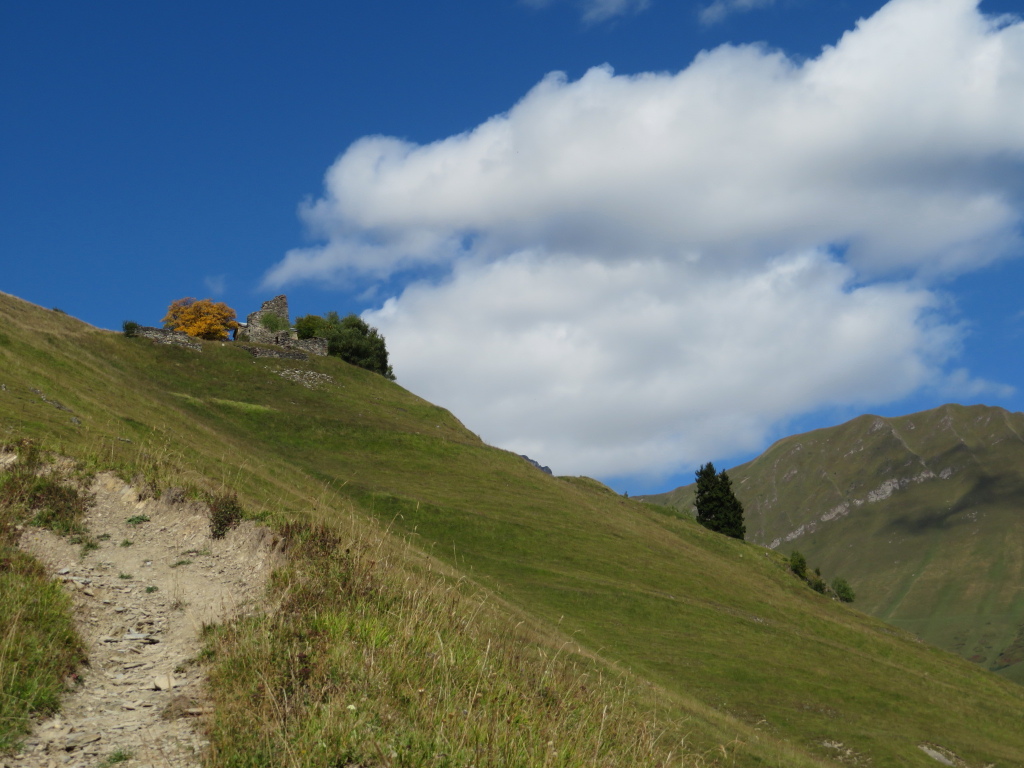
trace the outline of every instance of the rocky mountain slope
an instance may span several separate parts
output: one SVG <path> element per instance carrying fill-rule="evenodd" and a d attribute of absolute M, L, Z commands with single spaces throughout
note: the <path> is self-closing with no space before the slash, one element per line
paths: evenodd
<path fill-rule="evenodd" d="M 842 425 L 781 439 L 755 460 L 729 470 L 738 497 L 745 504 L 748 538 L 782 552 L 799 551 L 827 575 L 844 575 L 856 590 L 858 607 L 1016 681 L 1024 683 L 1024 414 L 986 406 L 949 405 L 895 419 L 864 415 Z M 646 499 L 688 512 L 692 504 L 692 485 Z"/>

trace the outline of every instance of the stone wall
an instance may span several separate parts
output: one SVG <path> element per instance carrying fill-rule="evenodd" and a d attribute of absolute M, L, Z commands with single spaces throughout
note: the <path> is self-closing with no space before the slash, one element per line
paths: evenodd
<path fill-rule="evenodd" d="M 301 350 L 313 355 L 320 356 L 327 356 L 329 344 L 327 339 L 317 337 L 306 339 L 295 339 L 290 337 L 285 339 L 280 339 L 274 343 L 287 348 Z"/>
<path fill-rule="evenodd" d="M 299 340 L 293 336 L 291 331 L 272 331 L 264 327 L 262 323 L 264 317 L 270 314 L 277 315 L 291 326 L 288 304 L 286 295 L 280 295 L 263 303 L 260 309 L 248 315 L 246 327 L 239 330 L 236 340 L 268 344 L 319 356 L 326 356 L 328 352 L 328 340 L 320 338 L 316 338 Z"/>
<path fill-rule="evenodd" d="M 196 339 L 183 332 L 145 326 L 140 326 L 136 331 L 136 336 L 147 338 L 157 343 L 173 345 L 195 350 L 202 351 L 201 343 Z"/>
<path fill-rule="evenodd" d="M 264 328 L 264 333 L 260 335 L 259 342 L 305 353 L 302 358 L 309 354 L 320 356 L 327 356 L 329 345 L 328 340 L 320 338 L 302 339 L 293 338 L 288 330 L 275 333 L 267 332 Z M 240 339 L 246 338 L 239 334 Z M 247 339 L 252 341 L 256 339 Z"/>
<path fill-rule="evenodd" d="M 240 329 L 237 335 L 238 340 L 246 340 L 259 343 L 276 344 L 275 338 L 282 333 L 287 336 L 287 332 L 280 332 L 272 331 L 264 327 L 262 323 L 264 317 L 272 314 L 280 318 L 290 327 L 290 320 L 288 304 L 286 295 L 280 295 L 263 303 L 260 309 L 248 315 L 245 328 Z"/>
<path fill-rule="evenodd" d="M 284 349 L 273 349 L 265 347 L 257 347 L 244 344 L 238 345 L 253 356 L 259 358 L 276 358 L 298 360 L 304 360 L 308 359 L 308 355 L 303 352 Z"/>

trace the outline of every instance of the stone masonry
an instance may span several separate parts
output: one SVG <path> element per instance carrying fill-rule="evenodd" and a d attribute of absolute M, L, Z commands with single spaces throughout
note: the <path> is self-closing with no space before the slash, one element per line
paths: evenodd
<path fill-rule="evenodd" d="M 194 338 L 183 332 L 147 326 L 140 326 L 136 331 L 136 336 L 147 338 L 157 343 L 179 346 L 198 351 L 202 350 L 200 342 Z"/>
<path fill-rule="evenodd" d="M 290 330 L 272 331 L 263 326 L 263 318 L 270 314 L 276 315 L 290 325 L 289 309 L 286 295 L 280 295 L 263 303 L 260 309 L 248 315 L 246 327 L 238 331 L 237 339 L 277 346 L 319 356 L 326 356 L 328 352 L 328 341 L 322 338 L 302 339 L 295 338 Z"/>
<path fill-rule="evenodd" d="M 260 309 L 248 315 L 245 329 L 239 330 L 238 339 L 260 343 L 279 344 L 278 337 L 290 338 L 290 334 L 286 331 L 278 332 L 269 330 L 263 326 L 263 318 L 269 315 L 275 315 L 284 321 L 287 326 L 291 326 L 288 304 L 286 295 L 279 295 L 265 302 L 264 301 Z"/>

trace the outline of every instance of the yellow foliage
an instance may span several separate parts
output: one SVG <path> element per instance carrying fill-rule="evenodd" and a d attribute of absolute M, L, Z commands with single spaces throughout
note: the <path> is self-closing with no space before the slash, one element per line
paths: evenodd
<path fill-rule="evenodd" d="M 239 324 L 235 320 L 235 311 L 222 302 L 215 303 L 210 299 L 199 300 L 189 297 L 172 302 L 163 321 L 164 327 L 173 330 L 182 331 L 193 337 L 211 340 L 227 339 L 229 331 L 238 328 Z"/>

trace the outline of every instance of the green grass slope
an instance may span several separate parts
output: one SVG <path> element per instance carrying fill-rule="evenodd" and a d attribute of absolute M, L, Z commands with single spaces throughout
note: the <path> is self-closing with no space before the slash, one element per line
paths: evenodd
<path fill-rule="evenodd" d="M 788 553 L 796 548 L 828 575 L 844 575 L 856 591 L 858 607 L 1022 684 L 1024 677 L 1024 414 L 983 406 L 946 405 L 933 410 L 897 418 L 862 416 L 843 425 L 782 439 L 753 461 L 729 471 L 737 494 L 746 507 L 748 537 Z M 692 504 L 692 486 L 648 499 L 688 511 Z"/>
<path fill-rule="evenodd" d="M 570 636 L 599 663 L 640 676 L 672 742 L 686 737 L 694 748 L 734 765 L 813 766 L 851 764 L 934 766 L 919 744 L 937 744 L 958 754 L 969 765 L 1024 765 L 1024 690 L 873 618 L 815 594 L 786 572 L 778 556 L 757 546 L 729 540 L 648 505 L 621 498 L 593 480 L 549 477 L 511 453 L 486 446 L 453 416 L 380 377 L 329 358 L 304 362 L 255 358 L 229 343 L 207 342 L 198 353 L 91 328 L 73 319 L 0 294 L 0 440 L 28 435 L 68 455 L 140 471 L 157 485 L 173 482 L 236 489 L 248 509 L 339 524 L 350 512 L 380 521 L 415 550 L 431 554 L 494 593 L 500 605 L 547 630 L 551 637 Z M 297 370 L 326 374 L 332 379 L 311 390 L 285 377 Z"/>

